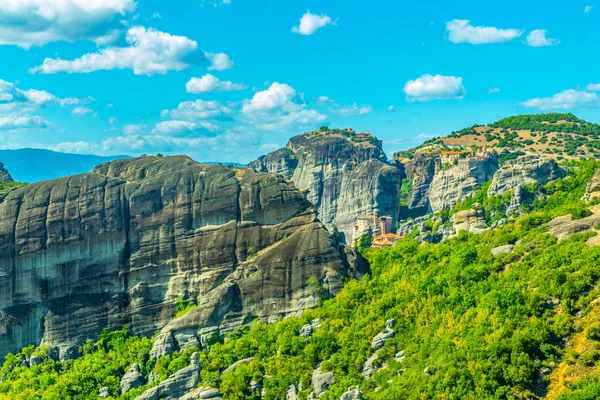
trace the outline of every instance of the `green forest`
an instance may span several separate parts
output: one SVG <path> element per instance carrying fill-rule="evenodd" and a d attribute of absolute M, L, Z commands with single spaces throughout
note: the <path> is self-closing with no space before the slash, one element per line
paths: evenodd
<path fill-rule="evenodd" d="M 361 280 L 349 279 L 341 293 L 296 317 L 269 324 L 256 322 L 216 340 L 200 353 L 202 386 L 219 388 L 224 399 L 252 399 L 261 397 L 251 389 L 251 380 L 265 388 L 265 400 L 285 399 L 289 385 L 300 383 L 300 399 L 309 395 L 312 370 L 318 366 L 335 374 L 335 384 L 318 397 L 327 400 L 337 400 L 349 387 L 359 385 L 368 400 L 412 399 L 541 399 L 548 395 L 561 400 L 600 399 L 600 378 L 596 368 L 600 353 L 600 322 L 581 323 L 594 308 L 591 303 L 600 296 L 599 279 L 600 247 L 589 247 L 585 242 L 593 233 L 578 233 L 561 242 L 547 232 L 546 222 L 559 215 L 585 215 L 585 205 L 581 199 L 588 181 L 600 166 L 595 160 L 571 162 L 568 176 L 539 189 L 545 196 L 530 205 L 529 212 L 506 225 L 478 236 L 464 233 L 438 244 L 421 244 L 409 236 L 387 249 L 365 249 L 364 254 L 371 266 L 371 272 Z M 108 387 L 113 398 L 132 399 L 143 391 L 144 386 L 119 397 L 119 379 L 132 363 L 138 362 L 146 376 L 152 371 L 159 377 L 152 386 L 189 363 L 192 347 L 152 363 L 148 355 L 153 339 L 136 337 L 126 329 L 115 332 L 104 331 L 97 342 L 88 341 L 80 347 L 81 358 L 59 363 L 48 357 L 48 348 L 28 346 L 21 353 L 8 355 L 0 371 L 0 399 L 97 399 L 99 388 Z M 361 375 L 363 363 L 373 354 L 371 342 L 389 319 L 395 319 L 394 336 L 377 352 L 376 371 L 368 380 Z M 552 381 L 561 366 L 581 366 L 581 378 L 554 387 Z M 568 345 L 573 335 L 583 335 L 597 344 L 581 354 Z M 315 319 L 322 322 L 307 339 L 299 335 L 300 328 Z M 492 211 L 498 202 L 483 195 L 473 200 Z M 491 249 L 508 244 L 515 245 L 512 252 L 493 257 Z M 254 359 L 225 374 L 221 373 L 234 362 L 250 357 Z M 29 367 L 21 364 L 33 354 L 41 358 L 41 363 Z M 405 357 L 399 362 L 394 356 L 404 350 Z M 182 303 L 179 312 L 185 312 L 191 305 Z M 474 204 L 458 205 L 457 210 Z"/>

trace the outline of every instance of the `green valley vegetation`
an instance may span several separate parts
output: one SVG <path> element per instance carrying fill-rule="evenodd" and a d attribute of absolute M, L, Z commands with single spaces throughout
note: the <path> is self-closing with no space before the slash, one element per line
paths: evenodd
<path fill-rule="evenodd" d="M 595 232 L 577 233 L 562 241 L 547 233 L 546 222 L 557 216 L 587 207 L 581 200 L 586 184 L 600 165 L 594 160 L 571 162 L 567 177 L 537 189 L 545 194 L 530 205 L 530 212 L 499 228 L 477 235 L 462 233 L 439 244 L 420 244 L 410 236 L 385 249 L 362 248 L 371 265 L 371 272 L 361 280 L 350 280 L 336 297 L 324 300 L 301 315 L 271 324 L 256 322 L 227 334 L 225 339 L 215 340 L 200 353 L 202 386 L 218 387 L 225 399 L 253 399 L 250 381 L 261 383 L 267 400 L 284 399 L 290 385 L 301 384 L 300 398 L 305 399 L 310 392 L 312 371 L 320 364 L 322 371 L 332 371 L 336 382 L 318 398 L 336 400 L 351 386 L 360 385 L 366 400 L 407 399 L 544 399 L 600 399 L 600 326 L 597 321 L 594 301 L 600 298 L 599 278 L 600 247 L 590 247 L 585 242 Z M 151 362 L 147 356 L 153 340 L 134 336 L 125 329 L 115 332 L 102 332 L 97 343 L 87 342 L 80 348 L 81 358 L 58 363 L 49 357 L 48 349 L 28 347 L 18 354 L 8 356 L 0 372 L 0 399 L 94 399 L 101 387 L 109 387 L 114 398 L 132 399 L 144 388 L 139 388 L 119 397 L 118 384 L 120 378 L 132 363 L 139 362 L 146 377 L 151 371 L 159 378 L 149 385 L 155 385 L 178 368 L 187 365 L 192 349 Z M 395 319 L 394 335 L 378 350 L 373 375 L 366 380 L 361 373 L 365 361 L 373 355 L 372 341 L 390 319 Z M 308 337 L 299 336 L 300 328 L 316 319 L 320 319 L 320 326 Z M 493 200 L 483 194 L 473 199 L 491 212 L 496 206 Z M 565 370 L 576 367 L 579 374 L 574 381 L 564 380 Z M 491 249 L 507 245 L 514 246 L 510 252 L 493 256 Z M 36 352 L 42 362 L 29 366 L 23 364 Z M 576 338 L 593 344 L 583 347 L 569 345 Z M 250 360 L 223 374 L 235 361 Z M 463 203 L 457 209 L 474 205 Z"/>

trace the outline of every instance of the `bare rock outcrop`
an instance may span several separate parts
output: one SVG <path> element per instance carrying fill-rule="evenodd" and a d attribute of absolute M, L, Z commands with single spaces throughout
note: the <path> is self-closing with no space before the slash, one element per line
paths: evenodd
<path fill-rule="evenodd" d="M 399 207 L 398 195 L 403 175 L 401 169 L 387 163 L 387 158 L 379 142 L 375 144 L 364 141 L 353 141 L 343 135 L 331 133 L 325 134 L 317 132 L 299 135 L 290 139 L 286 149 L 281 149 L 262 157 L 247 166 L 259 171 L 269 171 L 278 172 L 290 178 L 297 188 L 308 191 L 307 198 L 317 209 L 319 218 L 330 231 L 336 229 L 342 233 L 345 241 L 350 242 L 352 235 L 352 228 L 356 217 L 363 215 L 388 215 L 393 217 L 394 223 L 398 215 Z"/>
<path fill-rule="evenodd" d="M 488 196 L 502 195 L 518 187 L 538 183 L 544 185 L 565 175 L 564 170 L 559 167 L 555 160 L 549 158 L 536 156 L 523 156 L 516 159 L 504 162 L 494 175 L 491 183 L 488 189 Z"/>
<path fill-rule="evenodd" d="M 200 380 L 200 376 L 199 353 L 194 353 L 191 358 L 191 364 L 187 367 L 181 369 L 165 380 L 159 383 L 160 384 L 147 390 L 141 395 L 134 400 L 149 400 L 172 399 L 178 399 L 183 397 L 190 393 L 198 384 Z M 201 397 L 187 397 L 190 398 L 203 398 Z M 215 398 L 214 396 L 212 397 L 203 397 L 206 398 Z"/>
<path fill-rule="evenodd" d="M 0 184 L 5 183 L 9 183 L 14 181 L 10 174 L 9 173 L 5 168 L 3 163 L 1 161 L 0 163 Z"/>
<path fill-rule="evenodd" d="M 353 387 L 349 387 L 347 392 L 343 393 L 339 400 L 362 400 L 363 398 L 363 392 L 361 391 L 359 386 L 355 386 Z"/>
<path fill-rule="evenodd" d="M 477 209 L 470 209 L 457 212 L 452 216 L 453 228 L 456 234 L 462 231 L 478 234 L 482 233 L 490 229 L 485 220 L 483 210 Z"/>
<path fill-rule="evenodd" d="M 490 155 L 482 159 L 475 158 L 471 159 L 462 159 L 458 161 L 457 165 L 438 171 L 433 178 L 428 191 L 428 196 L 431 210 L 435 213 L 445 209 L 451 209 L 459 202 L 471 197 L 477 193 L 477 188 L 493 177 L 498 168 L 496 156 Z"/>
<path fill-rule="evenodd" d="M 139 364 L 135 363 L 134 362 L 121 379 L 120 384 L 121 394 L 126 394 L 129 390 L 140 387 L 144 385 L 144 378 L 141 372 Z"/>
<path fill-rule="evenodd" d="M 587 185 L 586 189 L 585 198 L 587 201 L 591 201 L 600 198 L 600 170 L 595 173 L 593 177 Z"/>
<path fill-rule="evenodd" d="M 161 340 L 165 348 L 156 350 L 155 357 L 191 343 L 200 343 L 213 334 L 219 334 L 256 318 L 266 321 L 297 313 L 317 302 L 307 284 L 308 277 L 316 277 L 324 289 L 334 294 L 341 289 L 347 269 L 345 252 L 318 220 L 315 209 L 293 185 L 277 175 L 215 165 L 201 165 L 184 156 L 144 157 L 110 162 L 96 167 L 93 172 L 29 185 L 12 191 L 0 205 L 0 316 L 0 358 L 30 343 L 44 343 L 59 349 L 60 359 L 76 356 L 78 345 L 104 328 L 117 329 L 127 325 L 137 334 L 149 336 L 169 325 Z M 198 306 L 183 317 L 172 321 L 177 298 L 188 299 Z"/>
<path fill-rule="evenodd" d="M 372 348 L 376 351 L 382 348 L 387 340 L 394 337 L 395 334 L 393 329 L 395 325 L 395 319 L 391 319 L 386 321 L 386 325 L 385 330 L 379 333 L 373 338 L 372 343 Z"/>
<path fill-rule="evenodd" d="M 394 164 L 402 167 L 405 172 L 406 178 L 412 182 L 412 189 L 406 201 L 408 209 L 422 209 L 426 212 L 429 208 L 429 203 L 428 192 L 435 175 L 439 168 L 441 163 L 441 153 L 439 149 L 427 149 L 414 152 L 403 152 L 395 153 L 393 159 Z M 410 153 L 410 158 L 406 157 Z"/>
<path fill-rule="evenodd" d="M 492 255 L 495 257 L 501 254 L 505 254 L 510 253 L 513 251 L 514 247 L 513 245 L 509 244 L 505 245 L 496 247 L 491 250 Z"/>
<path fill-rule="evenodd" d="M 317 396 L 322 393 L 335 383 L 335 378 L 333 372 L 329 371 L 330 372 L 322 372 L 320 366 L 312 372 L 312 390 Z"/>

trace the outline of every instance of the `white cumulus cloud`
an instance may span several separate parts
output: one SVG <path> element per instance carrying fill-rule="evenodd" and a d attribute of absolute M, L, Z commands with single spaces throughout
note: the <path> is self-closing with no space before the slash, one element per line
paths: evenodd
<path fill-rule="evenodd" d="M 200 132 L 215 132 L 219 129 L 216 125 L 206 122 L 196 122 L 176 120 L 170 120 L 157 123 L 155 127 L 152 131 L 153 134 L 168 135 L 174 135 L 172 136 L 196 134 Z"/>
<path fill-rule="evenodd" d="M 463 99 L 466 93 L 466 90 L 462 82 L 462 77 L 449 76 L 424 74 L 420 78 L 406 82 L 404 89 L 408 101 L 424 101 L 444 99 Z"/>
<path fill-rule="evenodd" d="M 596 84 L 591 83 L 586 86 L 586 90 L 591 91 L 600 91 L 600 83 L 594 83 Z"/>
<path fill-rule="evenodd" d="M 117 28 L 122 26 L 120 20 L 134 12 L 137 4 L 135 0 L 107 0 L 103 1 L 93 0 L 9 0 L 1 2 L 0 11 L 0 45 L 15 45 L 27 49 L 33 46 L 41 46 L 51 42 L 63 41 L 72 42 L 83 40 L 103 42 L 116 35 Z"/>
<path fill-rule="evenodd" d="M 335 24 L 333 20 L 329 16 L 325 15 L 321 15 L 313 14 L 308 10 L 301 18 L 298 26 L 294 26 L 291 31 L 303 35 L 310 35 L 314 34 L 317 30 L 330 24 Z"/>
<path fill-rule="evenodd" d="M 227 54 L 223 53 L 214 53 L 204 52 L 205 56 L 210 63 L 208 69 L 211 70 L 222 71 L 233 68 L 234 63 Z"/>
<path fill-rule="evenodd" d="M 600 107 L 600 99 L 597 94 L 579 90 L 569 89 L 556 94 L 550 97 L 538 98 L 531 99 L 521 103 L 519 105 L 544 111 L 551 110 L 562 110 L 584 108 L 595 108 Z"/>
<path fill-rule="evenodd" d="M 51 124 L 40 116 L 22 115 L 8 115 L 6 116 L 0 115 L 0 130 L 12 130 L 31 129 L 35 128 L 42 129 L 48 128 Z"/>
<path fill-rule="evenodd" d="M 226 92 L 237 91 L 247 89 L 247 86 L 242 84 L 237 84 L 230 81 L 223 81 L 210 74 L 208 74 L 198 78 L 194 77 L 189 80 L 186 85 L 186 92 L 197 94 L 203 93 L 220 92 Z"/>
<path fill-rule="evenodd" d="M 95 115 L 96 114 L 94 110 L 88 107 L 81 106 L 77 106 L 79 107 L 75 107 L 72 111 L 71 114 L 75 116 L 91 115 Z"/>
<path fill-rule="evenodd" d="M 488 90 L 488 94 L 493 94 L 501 92 L 501 89 L 499 88 L 492 88 Z"/>
<path fill-rule="evenodd" d="M 592 11 L 593 7 L 594 6 L 587 5 L 589 6 L 585 6 L 584 9 L 584 13 L 590 13 Z"/>
<path fill-rule="evenodd" d="M 449 36 L 449 40 L 454 43 L 487 44 L 508 42 L 522 35 L 524 31 L 517 29 L 500 29 L 495 27 L 477 26 L 471 25 L 469 20 L 464 20 L 457 19 L 447 22 L 446 26 Z"/>
<path fill-rule="evenodd" d="M 211 119 L 218 120 L 230 120 L 231 111 L 228 107 L 217 101 L 195 100 L 197 101 L 187 101 L 180 103 L 174 110 L 165 110 L 161 113 L 163 117 L 169 117 L 173 119 L 190 121 L 207 120 Z"/>
<path fill-rule="evenodd" d="M 143 133 L 147 126 L 146 124 L 125 124 L 123 127 L 123 133 L 126 135 L 134 135 Z"/>
<path fill-rule="evenodd" d="M 164 74 L 170 71 L 180 71 L 186 69 L 193 63 L 206 62 L 205 56 L 200 55 L 202 60 L 197 59 L 198 46 L 196 42 L 184 36 L 177 36 L 151 29 L 147 29 L 141 26 L 131 27 L 127 33 L 126 40 L 129 45 L 128 47 L 106 47 L 95 53 L 89 53 L 73 60 L 54 59 L 46 58 L 42 65 L 30 69 L 30 73 L 54 74 L 59 72 L 74 73 L 87 73 L 102 70 L 125 69 L 132 69 L 135 75 L 145 75 Z"/>
<path fill-rule="evenodd" d="M 527 38 L 527 44 L 533 47 L 537 47 L 554 46 L 559 44 L 560 40 L 552 38 L 548 38 L 546 35 L 547 31 L 548 30 L 538 29 L 530 32 Z"/>
<path fill-rule="evenodd" d="M 285 131 L 289 130 L 311 128 L 318 124 L 326 121 L 327 117 L 314 110 L 307 110 L 301 95 L 297 93 L 295 89 L 286 84 L 273 82 L 268 89 L 255 93 L 251 99 L 245 99 L 242 105 L 241 112 L 246 121 L 256 126 L 257 128 L 267 130 L 280 130 Z"/>

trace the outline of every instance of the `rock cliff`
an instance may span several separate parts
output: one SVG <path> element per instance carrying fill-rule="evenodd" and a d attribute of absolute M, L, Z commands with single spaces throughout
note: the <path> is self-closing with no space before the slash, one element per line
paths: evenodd
<path fill-rule="evenodd" d="M 393 157 L 394 164 L 404 169 L 407 179 L 412 182 L 412 189 L 406 201 L 408 209 L 420 209 L 426 212 L 429 210 L 428 190 L 441 163 L 440 156 L 440 150 L 434 148 L 433 150 L 419 151 L 414 153 L 406 152 L 395 153 Z M 411 158 L 406 157 L 409 153 Z"/>
<path fill-rule="evenodd" d="M 490 156 L 484 159 L 469 159 L 459 160 L 457 165 L 441 170 L 435 174 L 428 189 L 427 196 L 429 200 L 430 208 L 434 213 L 446 209 L 452 209 L 456 203 L 464 200 L 476 194 L 476 189 L 484 183 L 493 177 L 498 168 L 498 164 L 495 156 Z"/>
<path fill-rule="evenodd" d="M 564 170 L 559 167 L 555 160 L 549 158 L 534 156 L 524 156 L 513 160 L 505 161 L 494 175 L 488 191 L 488 196 L 502 195 L 518 187 L 538 183 L 544 185 L 565 175 Z"/>
<path fill-rule="evenodd" d="M 4 164 L 0 162 L 0 184 L 4 183 L 8 183 L 13 182 L 13 180 L 11 176 L 7 170 L 5 169 Z"/>
<path fill-rule="evenodd" d="M 387 163 L 387 158 L 381 147 L 381 142 L 374 143 L 366 141 L 353 141 L 341 134 L 313 132 L 293 137 L 288 143 L 286 149 L 281 149 L 260 158 L 248 165 L 258 171 L 277 172 L 290 179 L 298 189 L 308 190 L 307 198 L 317 209 L 319 218 L 331 232 L 336 229 L 343 234 L 345 240 L 349 241 L 352 236 L 352 227 L 357 216 L 364 215 L 390 215 L 396 221 L 399 210 L 399 190 L 403 176 L 402 170 Z"/>
<path fill-rule="evenodd" d="M 314 208 L 304 195 L 278 175 L 197 163 L 184 156 L 165 157 L 148 157 L 115 161 L 97 166 L 93 172 L 34 184 L 12 191 L 0 205 L 0 305 L 0 357 L 29 344 L 45 343 L 56 348 L 61 359 L 75 355 L 81 342 L 96 335 L 103 328 L 116 329 L 128 324 L 135 334 L 151 335 L 165 327 L 173 317 L 177 299 L 187 299 L 199 306 L 171 324 L 175 347 L 190 341 L 203 343 L 206 335 L 218 333 L 254 319 L 270 320 L 297 312 L 317 302 L 306 282 L 314 275 L 325 290 L 335 293 L 341 288 L 347 266 L 344 251 L 319 221 Z"/>

